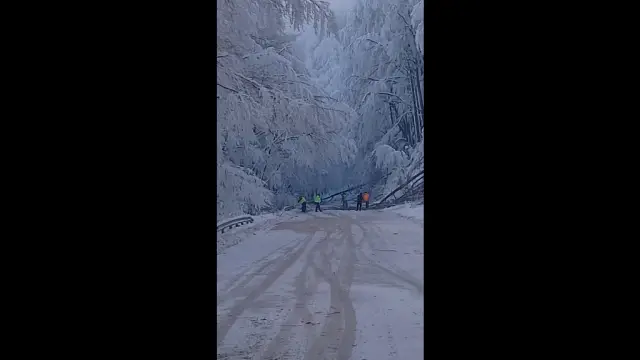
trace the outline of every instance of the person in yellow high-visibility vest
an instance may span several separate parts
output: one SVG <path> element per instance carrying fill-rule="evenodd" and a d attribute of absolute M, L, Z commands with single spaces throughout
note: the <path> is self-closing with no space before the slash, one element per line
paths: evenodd
<path fill-rule="evenodd" d="M 301 205 L 302 209 L 301 208 L 302 212 L 306 212 L 306 200 L 304 196 L 300 196 L 298 201 Z"/>
<path fill-rule="evenodd" d="M 316 194 L 314 200 L 314 201 L 316 205 L 315 212 L 319 212 L 318 211 L 322 212 L 322 211 L 320 207 L 321 198 L 319 194 Z"/>

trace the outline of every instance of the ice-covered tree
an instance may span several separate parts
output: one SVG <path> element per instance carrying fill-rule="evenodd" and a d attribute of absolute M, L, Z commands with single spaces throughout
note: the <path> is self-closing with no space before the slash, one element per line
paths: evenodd
<path fill-rule="evenodd" d="M 334 42 L 326 41 L 319 42 L 313 50 L 313 65 L 319 67 L 320 81 L 333 96 L 351 106 L 357 114 L 349 124 L 348 137 L 353 138 L 358 151 L 358 159 L 350 171 L 355 178 L 375 180 L 393 172 L 382 184 L 400 182 L 412 174 L 422 163 L 420 148 L 423 144 L 424 85 L 422 1 L 408 0 L 358 0 L 353 9 L 340 19 L 341 27 Z M 335 42 L 340 43 L 337 51 Z M 404 163 L 398 160 L 404 158 Z"/>
<path fill-rule="evenodd" d="M 290 30 L 301 30 L 304 24 L 312 24 L 321 39 L 336 33 L 335 19 L 326 2 L 313 0 L 218 0 L 217 54 L 218 204 L 218 216 L 226 216 L 242 212 L 257 213 L 260 209 L 277 207 L 295 200 L 295 194 L 310 191 L 324 185 L 319 180 L 330 167 L 349 160 L 351 156 L 350 142 L 344 136 L 344 128 L 352 109 L 337 101 L 311 81 L 306 66 L 292 47 L 296 37 Z"/>
<path fill-rule="evenodd" d="M 356 0 L 352 10 L 335 15 L 326 2 L 313 0 L 218 0 L 217 66 L 218 184 L 218 214 L 222 216 L 242 212 L 253 213 L 295 202 L 295 195 L 340 188 L 368 180 L 378 183 L 380 193 L 404 181 L 423 166 L 423 100 L 424 86 L 423 63 L 423 0 Z"/>

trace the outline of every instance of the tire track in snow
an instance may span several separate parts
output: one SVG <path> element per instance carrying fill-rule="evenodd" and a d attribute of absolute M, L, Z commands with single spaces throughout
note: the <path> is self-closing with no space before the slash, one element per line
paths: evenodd
<path fill-rule="evenodd" d="M 347 266 L 344 269 L 344 273 L 342 273 L 342 278 L 345 285 L 345 290 L 342 294 L 345 307 L 344 317 L 345 327 L 344 334 L 338 352 L 338 360 L 347 360 L 351 357 L 356 335 L 356 313 L 351 299 L 349 295 L 354 276 L 355 264 L 357 260 L 356 249 L 355 243 L 351 229 L 351 221 L 346 221 L 343 230 L 345 234 L 345 241 L 347 245 L 347 254 L 343 254 L 348 260 Z"/>
<path fill-rule="evenodd" d="M 311 263 L 317 273 L 321 275 L 330 285 L 331 308 L 332 312 L 338 312 L 333 316 L 328 317 L 322 329 L 319 337 L 317 337 L 305 355 L 304 360 L 316 360 L 331 359 L 346 360 L 350 358 L 355 340 L 356 319 L 355 312 L 349 293 L 354 274 L 355 252 L 355 246 L 350 228 L 351 223 L 348 218 L 339 218 L 342 223 L 337 224 L 343 234 L 339 239 L 335 238 L 330 242 L 326 242 L 325 249 L 333 245 L 328 253 L 323 251 L 320 256 L 323 261 L 319 264 Z M 340 261 L 336 273 L 332 271 L 330 256 L 339 247 L 343 247 L 344 251 L 340 255 Z"/>
<path fill-rule="evenodd" d="M 237 351 L 233 355 L 234 360 L 242 357 L 260 359 L 348 360 L 361 348 L 354 346 L 356 338 L 356 313 L 350 295 L 356 265 L 366 265 L 371 271 L 375 267 L 376 271 L 369 274 L 375 277 L 376 272 L 391 283 L 400 285 L 404 289 L 416 289 L 422 294 L 422 283 L 392 263 L 402 258 L 386 252 L 381 258 L 385 263 L 379 263 L 374 255 L 369 251 L 388 244 L 386 233 L 369 221 L 376 221 L 369 215 L 356 214 L 356 218 L 325 213 L 311 215 L 303 221 L 281 223 L 274 227 L 278 230 L 292 230 L 300 234 L 297 239 L 281 247 L 248 266 L 247 270 L 233 278 L 225 287 L 230 292 L 239 300 L 229 311 L 229 316 L 221 316 L 225 321 L 219 323 L 218 346 L 225 342 L 224 337 L 229 333 L 229 342 L 234 335 L 242 336 L 243 329 L 237 329 L 241 322 L 234 326 L 236 319 L 243 319 L 244 310 L 259 310 L 260 299 L 268 289 L 284 280 L 289 285 L 293 285 L 291 296 L 285 300 L 291 312 L 277 322 L 280 326 L 262 329 L 255 333 L 246 332 L 245 339 L 260 335 L 263 340 L 249 346 L 243 344 L 240 336 L 238 346 L 246 352 Z M 388 324 L 387 329 L 381 334 L 380 341 L 387 342 L 391 359 L 403 348 L 397 345 L 396 332 L 404 330 L 401 325 L 398 330 Z M 325 309 L 329 305 L 329 313 L 318 314 L 313 307 L 319 304 Z M 266 276 L 260 281 L 250 278 L 255 275 Z M 378 322 L 371 319 L 363 319 L 365 328 L 368 321 Z M 323 232 L 322 236 L 312 236 L 318 232 Z M 274 259 L 280 252 L 284 256 Z M 244 300 L 239 296 L 247 294 Z"/>
<path fill-rule="evenodd" d="M 227 314 L 223 316 L 217 327 L 217 346 L 221 345 L 229 330 L 237 320 L 240 315 L 261 295 L 292 265 L 296 262 L 313 237 L 315 231 L 302 240 L 296 250 L 283 259 L 274 259 L 273 261 L 277 263 L 274 270 L 257 286 L 253 288 L 245 298 L 234 305 Z"/>
<path fill-rule="evenodd" d="M 388 264 L 388 267 L 382 266 L 382 264 L 376 263 L 375 266 L 388 272 L 393 274 L 398 277 L 402 278 L 406 282 L 415 287 L 415 289 L 419 291 L 420 295 L 423 295 L 423 282 L 418 279 L 408 272 L 392 264 Z M 385 241 L 382 235 L 382 229 L 377 225 L 371 224 L 373 228 L 377 229 L 379 231 L 373 233 L 374 237 L 373 238 L 381 240 L 385 246 L 389 245 L 387 241 Z"/>
<path fill-rule="evenodd" d="M 222 288 L 218 290 L 218 294 L 222 294 L 217 296 L 217 306 L 231 298 L 236 297 L 239 293 L 246 292 L 246 287 L 254 278 L 254 276 L 259 275 L 266 271 L 269 267 L 273 267 L 277 261 L 278 257 L 274 255 L 280 255 L 289 253 L 294 249 L 299 246 L 304 239 L 301 240 L 293 241 L 293 245 L 290 243 L 283 245 L 260 259 L 250 264 L 245 270 L 238 274 Z M 258 265 L 260 267 L 255 269 Z"/>
<path fill-rule="evenodd" d="M 308 303 L 311 298 L 317 291 L 318 286 L 320 282 L 324 277 L 319 275 L 312 266 L 315 257 L 326 244 L 332 233 L 327 230 L 327 235 L 316 243 L 307 253 L 305 265 L 295 281 L 295 289 L 296 301 L 294 310 L 287 318 L 284 323 L 280 328 L 278 333 L 274 338 L 267 346 L 262 358 L 269 359 L 276 359 L 291 342 L 295 336 L 293 327 L 304 325 L 304 332 L 307 337 L 313 337 L 313 330 L 311 326 L 307 326 L 307 322 L 314 322 L 313 315 L 308 307 Z M 309 280 L 309 273 L 313 274 L 313 280 Z"/>
<path fill-rule="evenodd" d="M 418 291 L 420 295 L 423 295 L 423 283 L 407 272 L 390 264 L 383 265 L 366 254 L 362 248 L 363 243 L 362 240 L 358 247 L 358 254 L 370 265 L 384 272 L 394 278 L 408 284 L 413 288 Z M 378 228 L 378 232 L 368 230 L 365 226 L 356 220 L 356 225 L 364 232 L 364 242 L 372 249 L 376 249 L 373 239 L 380 239 L 384 245 L 388 245 L 380 235 L 380 228 L 372 223 L 367 223 L 372 227 Z"/>

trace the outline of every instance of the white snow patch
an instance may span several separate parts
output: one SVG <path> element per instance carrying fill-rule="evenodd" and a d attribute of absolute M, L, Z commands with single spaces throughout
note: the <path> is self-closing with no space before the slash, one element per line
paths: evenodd
<path fill-rule="evenodd" d="M 226 229 L 224 233 L 217 232 L 217 238 L 216 242 L 217 248 L 217 254 L 224 253 L 227 249 L 244 241 L 248 238 L 254 237 L 259 232 L 263 232 L 268 230 L 274 226 L 279 222 L 284 221 L 295 221 L 304 220 L 299 216 L 301 212 L 294 210 L 291 211 L 266 214 L 257 216 L 253 216 L 254 222 L 230 229 Z M 220 223 L 224 222 L 226 220 L 222 220 L 217 222 Z"/>
<path fill-rule="evenodd" d="M 411 219 L 415 219 L 420 221 L 424 221 L 424 204 L 417 205 L 413 203 L 408 203 L 384 209 L 383 211 L 389 211 L 397 214 L 403 217 Z"/>
<path fill-rule="evenodd" d="M 288 245 L 293 243 L 300 238 L 300 234 L 287 230 L 281 231 L 258 231 L 251 233 L 235 244 L 236 246 L 230 246 L 223 252 L 218 252 L 217 259 L 218 291 L 221 291 L 223 287 L 227 286 L 229 281 L 246 270 L 259 261 L 267 261 L 280 256 L 283 256 L 286 251 Z"/>
<path fill-rule="evenodd" d="M 357 320 L 356 343 L 353 349 L 352 359 L 421 359 L 424 355 L 424 346 L 423 299 L 407 291 L 396 289 L 392 291 L 379 287 L 354 284 L 351 288 L 350 296 L 354 302 Z"/>

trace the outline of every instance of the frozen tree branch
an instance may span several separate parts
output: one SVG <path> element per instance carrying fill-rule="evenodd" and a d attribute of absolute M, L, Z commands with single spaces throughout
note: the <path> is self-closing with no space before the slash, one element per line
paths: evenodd
<path fill-rule="evenodd" d="M 409 28 L 409 30 L 414 38 L 415 38 L 415 33 L 413 29 L 413 27 L 400 12 L 397 12 L 397 13 L 402 19 L 406 25 L 407 28 Z"/>
<path fill-rule="evenodd" d="M 405 103 L 405 101 L 399 96 L 395 94 L 386 92 L 378 92 L 375 94 L 382 95 L 393 96 L 398 98 L 402 103 Z"/>

